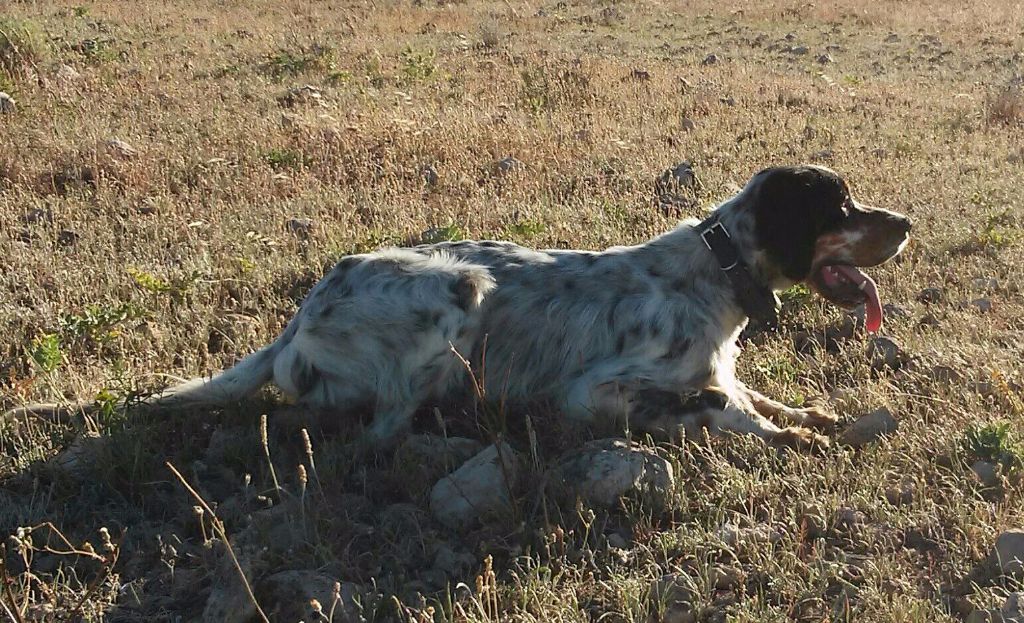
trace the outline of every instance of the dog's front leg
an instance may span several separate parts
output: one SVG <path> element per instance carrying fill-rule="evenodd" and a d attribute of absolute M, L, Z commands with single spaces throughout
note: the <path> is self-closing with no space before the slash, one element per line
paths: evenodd
<path fill-rule="evenodd" d="M 754 434 L 774 445 L 791 447 L 797 449 L 828 448 L 829 440 L 805 428 L 795 427 L 781 428 L 762 415 L 746 401 L 744 396 L 732 397 L 713 387 L 696 392 L 688 393 L 656 389 L 640 389 L 631 394 L 628 406 L 628 416 L 630 424 L 634 429 L 675 436 L 682 432 L 691 437 L 699 437 L 705 429 L 711 434 L 732 433 Z"/>
<path fill-rule="evenodd" d="M 821 430 L 830 430 L 834 428 L 837 421 L 836 415 L 821 407 L 815 406 L 800 408 L 791 407 L 769 398 L 750 388 L 741 382 L 737 382 L 736 386 L 741 393 L 743 393 L 755 411 L 761 415 L 775 421 L 785 420 L 796 425 L 809 427 Z"/>

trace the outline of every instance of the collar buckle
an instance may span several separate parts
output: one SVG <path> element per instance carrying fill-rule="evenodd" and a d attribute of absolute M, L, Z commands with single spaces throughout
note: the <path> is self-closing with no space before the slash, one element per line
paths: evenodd
<path fill-rule="evenodd" d="M 700 237 L 708 249 L 721 259 L 720 251 L 717 251 L 711 240 L 714 236 L 724 235 L 728 245 L 731 244 L 731 235 L 726 227 L 717 219 L 699 233 Z M 724 271 L 729 271 L 737 267 L 740 260 L 738 254 L 735 254 L 735 258 L 732 262 L 725 266 L 719 267 Z"/>

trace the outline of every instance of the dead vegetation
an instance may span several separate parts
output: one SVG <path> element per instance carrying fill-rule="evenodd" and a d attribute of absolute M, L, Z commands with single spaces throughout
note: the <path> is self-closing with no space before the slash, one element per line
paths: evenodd
<path fill-rule="evenodd" d="M 97 399 L 99 412 L 58 426 L 36 421 L 0 424 L 0 530 L 6 537 L 0 573 L 0 619 L 15 621 L 259 620 L 290 621 L 961 621 L 1000 607 L 1021 581 L 990 556 L 999 533 L 1024 526 L 1021 482 L 1022 234 L 1021 16 L 1010 3 L 976 0 L 969 11 L 945 2 L 693 2 L 682 8 L 647 2 L 301 3 L 134 3 L 99 1 L 75 6 L 49 1 L 7 3 L 0 21 L 0 88 L 18 104 L 0 115 L 0 410 L 37 400 Z M 746 438 L 683 446 L 646 444 L 644 465 L 657 465 L 657 495 L 639 484 L 609 506 L 555 478 L 587 438 L 538 413 L 422 414 L 418 440 L 382 456 L 356 458 L 347 446 L 359 426 L 314 420 L 273 400 L 218 412 L 156 418 L 116 406 L 167 381 L 221 369 L 274 337 L 325 267 L 341 254 L 423 240 L 499 237 L 535 246 L 596 248 L 642 240 L 723 199 L 762 165 L 803 161 L 825 162 L 850 178 L 862 200 L 912 215 L 916 237 L 899 262 L 873 271 L 887 303 L 887 351 L 799 287 L 785 294 L 785 323 L 778 333 L 751 337 L 741 362 L 743 378 L 765 393 L 795 403 L 826 399 L 843 417 L 841 436 L 861 414 L 889 413 L 899 424 L 895 435 L 815 456 L 778 453 Z M 436 519 L 429 496 L 437 480 L 500 438 L 516 455 L 517 476 L 488 520 L 457 530 Z"/>

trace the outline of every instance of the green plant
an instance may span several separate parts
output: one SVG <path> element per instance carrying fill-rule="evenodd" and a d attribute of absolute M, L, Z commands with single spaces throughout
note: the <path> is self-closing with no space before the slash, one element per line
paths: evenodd
<path fill-rule="evenodd" d="M 261 72 L 276 79 L 280 79 L 285 77 L 317 72 L 330 72 L 334 71 L 336 60 L 335 49 L 314 43 L 309 46 L 301 46 L 296 50 L 280 49 L 267 55 L 264 62 L 258 67 Z"/>
<path fill-rule="evenodd" d="M 67 340 L 86 339 L 96 343 L 103 344 L 117 337 L 120 333 L 117 327 L 124 322 L 133 319 L 145 317 L 145 311 L 131 303 L 125 303 L 113 306 L 89 305 L 79 314 L 66 314 L 60 317 L 59 322 L 61 335 Z"/>
<path fill-rule="evenodd" d="M 300 167 L 304 162 L 304 157 L 298 152 L 293 150 L 276 148 L 267 152 L 264 156 L 264 160 L 273 168 L 277 170 L 288 168 L 292 169 Z"/>
<path fill-rule="evenodd" d="M 809 288 L 804 284 L 798 283 L 780 293 L 779 296 L 780 300 L 784 306 L 792 308 L 799 308 L 804 306 L 813 298 L 813 294 Z"/>
<path fill-rule="evenodd" d="M 433 78 L 437 72 L 437 68 L 435 63 L 436 57 L 436 53 L 433 49 L 423 50 L 417 50 L 407 46 L 400 54 L 402 63 L 401 72 L 405 75 L 407 80 L 411 82 L 424 81 Z"/>
<path fill-rule="evenodd" d="M 423 233 L 422 238 L 422 243 L 432 243 L 461 240 L 465 239 L 466 235 L 462 228 L 455 224 L 450 224 L 445 226 L 432 228 Z"/>
<path fill-rule="evenodd" d="M 49 46 L 45 37 L 36 25 L 28 21 L 4 17 L 0 17 L 0 72 L 5 73 L 11 80 L 24 77 L 37 66 L 48 59 L 50 51 Z"/>
<path fill-rule="evenodd" d="M 535 69 L 526 69 L 521 72 L 522 85 L 520 91 L 520 98 L 528 111 L 536 117 L 550 108 L 550 83 L 546 71 L 542 68 Z"/>
<path fill-rule="evenodd" d="M 506 228 L 505 236 L 529 240 L 543 233 L 546 229 L 545 223 L 539 221 L 527 220 L 517 222 L 510 225 Z"/>
<path fill-rule="evenodd" d="M 973 425 L 967 431 L 961 445 L 962 451 L 972 460 L 981 460 L 1001 465 L 1005 471 L 1017 470 L 1024 465 L 1024 446 L 1015 438 L 1009 422 L 1000 422 L 984 425 Z"/>
<path fill-rule="evenodd" d="M 63 361 L 64 357 L 62 353 L 60 335 L 53 333 L 46 333 L 36 337 L 33 341 L 30 352 L 30 356 L 33 362 L 45 373 L 51 373 L 57 369 Z"/>
<path fill-rule="evenodd" d="M 156 294 L 169 294 L 172 298 L 179 299 L 196 285 L 202 276 L 199 271 L 193 271 L 183 276 L 167 280 L 142 270 L 128 267 L 127 271 L 137 285 L 145 291 Z"/>

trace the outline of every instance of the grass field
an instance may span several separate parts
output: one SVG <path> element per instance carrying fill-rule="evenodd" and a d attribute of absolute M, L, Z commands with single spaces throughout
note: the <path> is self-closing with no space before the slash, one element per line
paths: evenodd
<path fill-rule="evenodd" d="M 1024 527 L 1022 448 L 1024 317 L 1020 272 L 1024 233 L 1024 4 L 1012 1 L 895 0 L 658 2 L 651 0 L 317 2 L 306 0 L 201 2 L 9 0 L 0 4 L 0 89 L 14 99 L 0 118 L 0 411 L 33 401 L 96 399 L 108 406 L 95 417 L 57 424 L 10 420 L 0 430 L 0 527 L 4 540 L 0 621 L 259 621 L 240 569 L 270 620 L 469 621 L 803 621 L 952 622 L 1000 604 L 1021 583 L 998 573 L 988 556 L 1000 531 Z M 427 491 L 446 468 L 406 452 L 357 460 L 344 450 L 354 431 L 284 412 L 273 399 L 221 411 L 160 417 L 122 413 L 116 403 L 169 382 L 221 369 L 275 337 L 326 266 L 343 254 L 424 240 L 500 237 L 531 246 L 597 248 L 640 241 L 722 201 L 764 165 L 802 162 L 824 163 L 848 177 L 859 200 L 913 216 L 914 238 L 900 260 L 872 271 L 890 308 L 883 332 L 902 346 L 899 368 L 872 369 L 862 333 L 816 346 L 808 341 L 843 316 L 798 289 L 786 293 L 783 328 L 746 345 L 741 377 L 766 394 L 795 403 L 828 396 L 843 425 L 883 406 L 899 419 L 899 433 L 857 450 L 836 445 L 819 457 L 780 451 L 743 437 L 653 449 L 673 464 L 676 481 L 666 500 L 635 494 L 606 509 L 560 497 L 536 483 L 572 441 L 530 413 L 543 441 L 531 445 L 522 412 L 484 426 L 438 414 L 454 432 L 486 441 L 499 433 L 530 460 L 507 515 L 455 534 L 427 511 Z M 700 185 L 659 201 L 654 182 L 665 169 L 692 160 Z M 209 506 L 205 509 L 166 465 L 169 461 Z M 996 472 L 981 479 L 970 466 L 981 459 Z M 420 429 L 437 434 L 441 425 L 427 417 Z"/>

